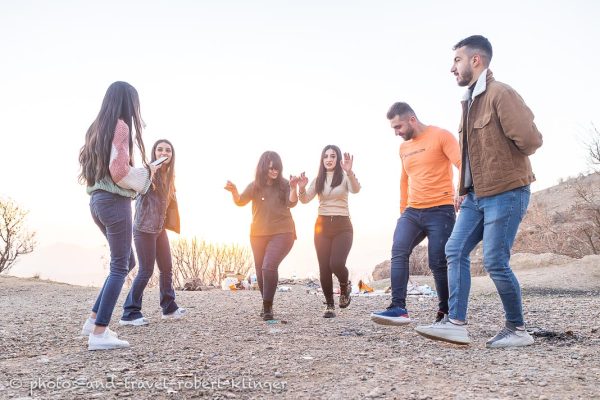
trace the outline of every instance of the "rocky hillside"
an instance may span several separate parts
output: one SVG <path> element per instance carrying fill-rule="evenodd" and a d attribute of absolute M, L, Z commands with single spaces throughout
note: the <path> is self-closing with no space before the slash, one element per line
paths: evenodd
<path fill-rule="evenodd" d="M 559 256 L 564 256 L 568 259 L 573 258 L 580 258 L 592 254 L 600 254 L 600 172 L 569 179 L 549 188 L 532 193 L 528 212 L 522 223 L 513 248 L 513 253 L 552 254 Z M 416 246 L 410 262 L 410 274 L 429 274 L 426 245 Z M 479 275 L 485 273 L 482 265 L 482 252 L 480 244 L 474 251 L 471 256 L 473 275 Z M 372 275 L 374 280 L 387 279 L 390 275 L 390 261 L 386 260 L 374 267 Z"/>

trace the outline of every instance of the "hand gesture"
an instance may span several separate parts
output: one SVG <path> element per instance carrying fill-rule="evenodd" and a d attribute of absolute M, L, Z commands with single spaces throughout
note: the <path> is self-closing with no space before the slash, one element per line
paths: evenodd
<path fill-rule="evenodd" d="M 298 184 L 299 178 L 296 176 L 294 176 L 290 175 L 289 182 L 290 187 L 292 190 L 296 189 Z"/>
<path fill-rule="evenodd" d="M 341 166 L 343 170 L 347 173 L 349 173 L 352 171 L 353 161 L 353 156 L 348 153 L 344 153 L 341 162 Z"/>
<path fill-rule="evenodd" d="M 237 188 L 235 184 L 228 180 L 227 180 L 226 184 L 224 188 L 226 190 L 232 193 L 237 193 Z"/>
<path fill-rule="evenodd" d="M 150 180 L 152 180 L 157 171 L 157 170 L 161 168 L 162 164 L 158 165 L 158 166 L 151 163 L 149 163 L 148 166 L 150 170 Z"/>
<path fill-rule="evenodd" d="M 298 185 L 300 189 L 300 190 L 304 190 L 306 187 L 308 183 L 308 179 L 305 175 L 305 172 L 302 172 L 300 175 L 299 179 L 298 177 Z"/>

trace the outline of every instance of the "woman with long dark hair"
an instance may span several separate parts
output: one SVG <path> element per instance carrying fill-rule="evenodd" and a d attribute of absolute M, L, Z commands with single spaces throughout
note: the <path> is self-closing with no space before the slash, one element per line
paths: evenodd
<path fill-rule="evenodd" d="M 243 206 L 252 201 L 252 220 L 250 232 L 250 240 L 254 258 L 257 278 L 259 287 L 263 300 L 261 315 L 265 321 L 274 319 L 273 306 L 273 301 L 278 282 L 278 268 L 281 262 L 290 251 L 296 238 L 295 226 L 290 209 L 296 205 L 297 201 L 290 201 L 290 196 L 297 196 L 295 188 L 291 189 L 288 180 L 282 177 L 283 168 L 281 158 L 276 152 L 266 151 L 261 155 L 257 167 L 254 181 L 249 184 L 243 192 L 239 194 L 236 185 L 228 180 L 224 189 L 230 192 L 236 205 Z"/>
<path fill-rule="evenodd" d="M 91 316 L 86 320 L 81 333 L 88 336 L 88 350 L 111 349 L 129 347 L 128 341 L 118 339 L 117 334 L 108 328 L 113 310 L 127 274 L 136 265 L 132 250 L 132 221 L 131 200 L 148 190 L 157 167 L 147 163 L 142 135 L 143 122 L 140 113 L 139 97 L 135 88 L 126 82 L 114 82 L 107 90 L 98 115 L 87 131 L 84 144 L 80 151 L 79 160 L 81 168 L 79 180 L 87 185 L 87 192 L 90 196 L 90 209 L 94 221 L 107 239 L 110 251 L 110 271 L 92 309 Z M 143 166 L 139 168 L 134 167 L 133 149 L 134 141 L 140 151 Z"/>
<path fill-rule="evenodd" d="M 314 241 L 319 265 L 321 286 L 325 297 L 326 306 L 323 317 L 328 318 L 335 317 L 335 305 L 333 295 L 333 285 L 332 274 L 337 277 L 340 285 L 339 308 L 346 308 L 350 304 L 351 284 L 349 280 L 349 273 L 346 263 L 353 241 L 353 228 L 350 218 L 348 203 L 348 193 L 359 193 L 361 186 L 352 170 L 353 164 L 353 156 L 345 152 L 343 158 L 340 148 L 334 145 L 327 145 L 322 151 L 317 178 L 315 178 L 307 189 L 308 179 L 303 172 L 298 179 L 292 178 L 293 183 L 297 182 L 299 200 L 303 203 L 307 203 L 317 196 L 319 200 L 318 216 L 315 224 Z"/>
<path fill-rule="evenodd" d="M 167 158 L 154 176 L 153 183 L 147 192 L 137 198 L 133 230 L 133 235 L 139 266 L 139 270 L 132 284 L 128 295 L 123 307 L 124 311 L 119 324 L 136 326 L 147 325 L 148 321 L 141 312 L 143 292 L 152 276 L 155 262 L 159 270 L 160 305 L 162 309 L 162 319 L 180 319 L 186 314 L 186 309 L 178 307 L 175 301 L 175 293 L 172 283 L 172 260 L 169 241 L 166 229 L 174 230 L 179 234 L 179 216 L 175 192 L 175 150 L 171 142 L 165 139 L 160 139 L 154 143 L 151 153 L 151 161 L 155 162 L 163 157 Z M 167 217 L 175 219 L 170 222 Z M 174 222 L 173 226 L 168 224 Z"/>

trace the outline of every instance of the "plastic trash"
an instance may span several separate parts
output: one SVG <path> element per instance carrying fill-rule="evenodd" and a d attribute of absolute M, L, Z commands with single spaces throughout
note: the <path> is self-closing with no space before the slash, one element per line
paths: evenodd
<path fill-rule="evenodd" d="M 237 278 L 235 277 L 227 277 L 223 279 L 221 283 L 221 287 L 223 290 L 236 290 L 236 286 L 239 282 Z M 233 289 L 232 288 L 233 285 Z"/>

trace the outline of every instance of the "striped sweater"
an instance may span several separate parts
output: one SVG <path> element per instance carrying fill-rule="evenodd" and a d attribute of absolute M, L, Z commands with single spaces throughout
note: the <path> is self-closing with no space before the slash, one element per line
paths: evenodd
<path fill-rule="evenodd" d="M 151 183 L 149 171 L 145 168 L 135 168 L 130 165 L 129 142 L 130 135 L 129 128 L 125 122 L 119 119 L 116 126 L 112 144 L 109 166 L 110 177 L 106 177 L 91 187 L 87 187 L 87 194 L 91 193 L 95 190 L 103 190 L 121 195 L 127 197 L 135 198 L 139 192 L 142 194 L 146 193 Z"/>

